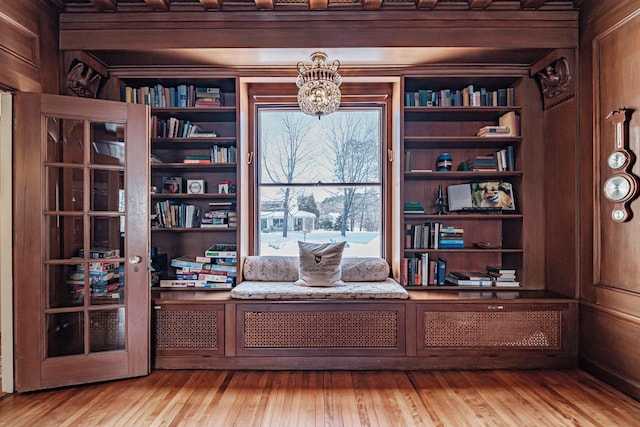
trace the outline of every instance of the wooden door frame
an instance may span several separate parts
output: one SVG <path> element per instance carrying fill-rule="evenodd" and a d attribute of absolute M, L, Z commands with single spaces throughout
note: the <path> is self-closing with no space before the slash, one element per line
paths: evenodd
<path fill-rule="evenodd" d="M 12 130 L 13 126 L 12 105 L 12 94 L 5 92 L 0 92 L 1 111 L 0 116 L 0 258 L 0 324 L 2 368 L 2 392 L 9 393 L 14 392 L 14 363 L 13 356 L 14 352 L 13 337 L 13 283 L 12 258 L 13 243 L 12 220 L 12 196 L 13 164 L 12 159 L 13 147 Z"/>

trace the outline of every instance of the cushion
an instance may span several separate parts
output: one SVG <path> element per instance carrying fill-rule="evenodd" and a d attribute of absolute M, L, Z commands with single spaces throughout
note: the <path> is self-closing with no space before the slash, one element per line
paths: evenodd
<path fill-rule="evenodd" d="M 309 286 L 343 286 L 341 265 L 345 242 L 335 243 L 311 243 L 298 241 L 299 253 L 299 278 L 295 283 L 296 285 Z"/>
<path fill-rule="evenodd" d="M 234 299 L 257 300 L 313 300 L 322 299 L 326 300 L 383 299 L 408 299 L 408 293 L 406 289 L 390 278 L 384 281 L 368 282 L 347 282 L 344 286 L 326 287 L 296 286 L 291 282 L 279 282 L 245 281 L 232 288 L 230 295 Z"/>
<path fill-rule="evenodd" d="M 389 276 L 390 271 L 389 266 L 385 259 L 381 258 L 364 258 L 343 258 L 342 265 L 342 280 L 345 282 L 368 282 L 385 281 Z"/>
<path fill-rule="evenodd" d="M 293 282 L 297 280 L 299 276 L 298 272 L 299 264 L 297 257 L 281 256 L 267 256 L 269 255 L 259 256 L 256 255 L 252 256 L 247 256 L 243 264 L 243 277 L 245 281 L 272 281 Z"/>

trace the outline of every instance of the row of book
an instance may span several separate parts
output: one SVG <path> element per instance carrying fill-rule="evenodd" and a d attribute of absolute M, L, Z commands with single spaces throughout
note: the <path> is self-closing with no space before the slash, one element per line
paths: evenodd
<path fill-rule="evenodd" d="M 151 138 L 214 138 L 218 136 L 217 132 L 213 130 L 206 130 L 189 120 L 185 120 L 174 117 L 170 117 L 165 119 L 160 118 L 156 115 L 152 115 L 150 120 L 151 134 Z"/>
<path fill-rule="evenodd" d="M 445 282 L 447 267 L 447 260 L 441 257 L 430 259 L 428 252 L 411 257 L 405 257 L 403 260 L 403 284 L 406 286 L 443 286 L 447 283 Z"/>
<path fill-rule="evenodd" d="M 160 84 L 152 86 L 145 86 L 136 88 L 124 85 L 121 88 L 121 101 L 137 104 L 143 104 L 158 108 L 207 107 L 224 106 L 224 95 L 220 88 L 216 87 L 198 87 L 194 85 L 189 85 L 183 84 L 175 86 L 166 87 Z"/>
<path fill-rule="evenodd" d="M 423 224 L 405 224 L 405 248 L 410 249 L 464 249 L 464 229 L 451 226 L 445 226 L 439 222 L 426 222 Z"/>
<path fill-rule="evenodd" d="M 120 249 L 95 247 L 90 249 L 89 258 L 96 261 L 91 261 L 87 263 L 79 262 L 75 265 L 75 269 L 71 270 L 68 275 L 66 283 L 71 294 L 73 301 L 82 304 L 84 297 L 87 284 L 88 284 L 92 304 L 101 303 L 117 302 L 123 297 L 122 292 L 124 289 L 124 265 L 120 262 L 115 260 L 120 257 Z M 84 251 L 82 248 L 77 255 L 78 258 L 84 258 Z M 88 276 L 87 283 L 84 282 Z"/>
<path fill-rule="evenodd" d="M 449 271 L 448 266 L 447 259 L 442 257 L 430 258 L 428 252 L 411 257 L 405 257 L 403 261 L 403 283 L 407 286 L 467 286 L 490 287 L 520 287 L 520 282 L 516 280 L 516 270 L 492 265 L 486 265 L 486 272 L 464 271 Z"/>
<path fill-rule="evenodd" d="M 175 277 L 160 280 L 160 287 L 167 288 L 187 288 L 210 289 L 231 289 L 236 282 L 237 270 L 237 253 L 236 246 L 232 244 L 215 244 L 205 250 L 203 256 L 183 256 L 172 259 L 170 263 L 171 267 L 175 268 Z"/>
<path fill-rule="evenodd" d="M 237 227 L 237 214 L 232 203 L 225 203 L 220 205 L 215 202 L 209 202 L 209 210 L 204 211 L 200 206 L 191 204 L 181 203 L 172 200 L 156 201 L 154 208 L 155 212 L 151 215 L 152 224 L 152 228 L 230 228 Z"/>
<path fill-rule="evenodd" d="M 515 92 L 514 88 L 502 88 L 495 90 L 490 90 L 483 87 L 478 89 L 474 88 L 474 85 L 470 84 L 463 88 L 454 90 L 448 88 L 439 90 L 427 89 L 421 89 L 417 91 L 409 91 L 405 92 L 405 106 L 427 106 L 456 107 L 471 106 L 469 107 L 486 106 L 515 106 Z"/>
<path fill-rule="evenodd" d="M 194 154 L 185 155 L 182 163 L 189 164 L 201 164 L 224 163 L 236 163 L 237 159 L 237 150 L 235 146 L 228 147 L 215 145 L 210 148 L 210 153 L 205 155 L 205 154 L 200 155 Z"/>

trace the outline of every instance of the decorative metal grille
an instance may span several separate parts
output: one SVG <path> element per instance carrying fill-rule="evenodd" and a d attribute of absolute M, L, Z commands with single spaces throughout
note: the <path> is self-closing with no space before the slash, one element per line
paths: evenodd
<path fill-rule="evenodd" d="M 156 321 L 155 330 L 156 346 L 158 350 L 169 349 L 213 349 L 218 348 L 218 334 L 217 330 L 218 314 L 216 311 L 185 311 L 163 310 L 156 310 Z"/>
<path fill-rule="evenodd" d="M 492 312 L 424 312 L 424 348 L 463 347 L 516 347 L 558 349 L 561 344 L 561 311 L 514 311 Z"/>
<path fill-rule="evenodd" d="M 244 348 L 395 348 L 398 344 L 397 330 L 398 320 L 398 313 L 394 311 L 356 310 L 352 311 L 294 312 L 244 312 Z"/>

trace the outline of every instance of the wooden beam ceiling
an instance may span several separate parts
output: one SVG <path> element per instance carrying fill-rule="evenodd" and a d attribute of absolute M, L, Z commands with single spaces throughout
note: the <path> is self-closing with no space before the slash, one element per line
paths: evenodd
<path fill-rule="evenodd" d="M 521 0 L 521 5 L 522 9 L 537 9 L 542 6 L 543 6 L 546 0 Z"/>
<path fill-rule="evenodd" d="M 217 10 L 221 9 L 222 4 L 221 0 L 199 0 L 200 4 L 202 5 L 205 10 L 212 9 L 217 9 Z"/>
<path fill-rule="evenodd" d="M 117 6 L 117 1 L 115 0 L 91 0 L 91 2 L 97 9 L 102 10 L 116 10 Z"/>
<path fill-rule="evenodd" d="M 437 4 L 439 0 L 416 0 L 416 7 L 419 9 L 430 9 L 434 8 Z"/>
<path fill-rule="evenodd" d="M 275 4 L 276 4 L 275 0 L 254 0 L 256 5 L 257 10 L 271 10 L 275 9 Z"/>
<path fill-rule="evenodd" d="M 328 7 L 328 0 L 309 0 L 309 6 L 310 10 L 326 10 Z"/>
<path fill-rule="evenodd" d="M 320 10 L 341 11 L 364 10 L 405 10 L 412 7 L 423 10 L 451 11 L 468 10 L 489 10 L 493 11 L 504 10 L 510 11 L 517 10 L 532 10 L 543 9 L 566 10 L 575 8 L 575 1 L 565 0 L 251 0 L 118 0 L 51 0 L 59 3 L 59 8 L 65 12 L 87 12 L 87 4 L 92 5 L 95 11 L 114 12 L 152 12 L 158 11 L 165 12 L 183 12 L 203 10 L 216 10 L 222 12 L 231 12 L 240 11 L 244 12 L 265 10 L 276 11 L 293 11 L 297 13 L 306 9 L 311 11 Z"/>
<path fill-rule="evenodd" d="M 144 0 L 147 5 L 152 9 L 154 10 L 165 11 L 169 10 L 169 8 L 170 0 Z"/>
<path fill-rule="evenodd" d="M 468 0 L 468 4 L 470 9 L 482 9 L 486 8 L 491 5 L 492 1 L 493 0 Z"/>

